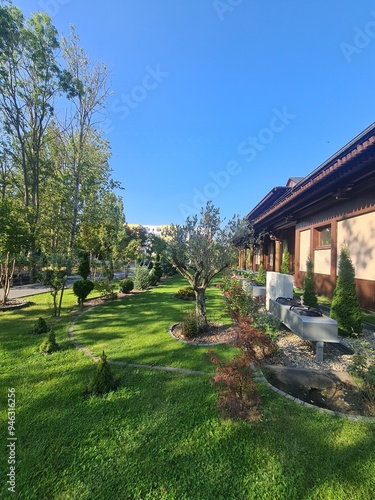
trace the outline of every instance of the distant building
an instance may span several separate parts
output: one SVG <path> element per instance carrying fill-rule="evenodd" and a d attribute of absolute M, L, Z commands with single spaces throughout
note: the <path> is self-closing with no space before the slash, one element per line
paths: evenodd
<path fill-rule="evenodd" d="M 162 233 L 165 228 L 170 227 L 167 225 L 153 225 L 133 224 L 126 224 L 131 228 L 140 227 L 144 228 L 147 232 L 147 234 L 152 234 L 161 238 L 164 238 Z"/>
<path fill-rule="evenodd" d="M 243 243 L 239 253 L 239 267 L 244 268 L 250 257 L 252 269 L 257 270 L 261 262 L 267 271 L 280 271 L 283 250 L 286 246 L 290 254 L 290 268 L 294 276 L 294 285 L 302 287 L 305 274 L 307 257 L 310 256 L 313 262 L 316 287 L 318 293 L 331 297 L 335 288 L 338 270 L 338 259 L 342 245 L 347 245 L 354 266 L 357 291 L 361 306 L 367 309 L 375 310 L 375 124 L 373 124 L 304 178 L 290 178 L 285 186 L 274 187 L 244 218 L 254 228 L 256 236 L 261 236 L 262 243 L 251 249 Z"/>
<path fill-rule="evenodd" d="M 158 237 L 162 239 L 167 239 L 163 234 L 164 229 L 169 227 L 169 225 L 156 225 L 126 224 L 132 229 L 141 227 L 142 228 L 147 231 L 147 236 L 151 236 L 152 235 Z M 140 251 L 145 254 L 147 254 L 147 244 L 140 247 Z"/>

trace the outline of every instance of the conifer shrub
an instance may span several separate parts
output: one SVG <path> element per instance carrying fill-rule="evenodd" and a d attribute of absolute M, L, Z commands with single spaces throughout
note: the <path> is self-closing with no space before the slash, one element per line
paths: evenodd
<path fill-rule="evenodd" d="M 48 328 L 46 321 L 41 317 L 40 316 L 34 325 L 31 331 L 32 334 L 38 334 L 47 333 L 49 329 Z"/>
<path fill-rule="evenodd" d="M 259 266 L 258 270 L 258 274 L 256 280 L 259 285 L 265 285 L 266 283 L 266 275 L 264 267 L 262 263 Z"/>
<path fill-rule="evenodd" d="M 78 273 L 81 277 L 84 280 L 88 280 L 87 279 L 90 274 L 90 256 L 88 252 L 82 252 L 80 261 L 78 269 Z"/>
<path fill-rule="evenodd" d="M 73 293 L 77 296 L 80 307 L 82 307 L 84 301 L 90 293 L 91 293 L 95 286 L 93 282 L 86 279 L 80 279 L 73 284 Z"/>
<path fill-rule="evenodd" d="M 131 292 L 134 288 L 134 284 L 132 280 L 128 278 L 120 281 L 120 288 L 121 292 L 126 294 Z"/>
<path fill-rule="evenodd" d="M 331 318 L 336 320 L 341 331 L 347 335 L 354 335 L 362 332 L 362 315 L 356 290 L 354 267 L 351 260 L 348 248 L 343 246 L 340 252 L 338 276 L 331 305 L 330 314 Z"/>
<path fill-rule="evenodd" d="M 167 276 L 173 276 L 177 274 L 177 270 L 176 269 L 169 261 L 162 257 L 161 264 L 162 275 Z"/>
<path fill-rule="evenodd" d="M 88 387 L 88 393 L 99 396 L 103 395 L 111 391 L 116 389 L 118 386 L 118 380 L 113 373 L 108 363 L 107 359 L 104 350 L 96 366 L 96 369 L 91 382 Z"/>
<path fill-rule="evenodd" d="M 308 256 L 306 264 L 306 274 L 304 279 L 303 288 L 304 286 L 303 301 L 304 305 L 316 308 L 318 307 L 318 302 L 315 287 L 314 275 L 313 270 L 313 262 L 310 256 Z"/>
<path fill-rule="evenodd" d="M 153 272 L 157 277 L 159 281 L 163 274 L 161 266 L 161 258 L 159 252 L 156 256 L 155 262 L 154 265 Z"/>
<path fill-rule="evenodd" d="M 59 346 L 56 342 L 56 339 L 55 334 L 52 329 L 50 331 L 43 341 L 40 345 L 39 347 L 39 351 L 44 354 L 51 354 L 56 351 L 59 350 Z"/>
<path fill-rule="evenodd" d="M 134 288 L 137 290 L 143 290 L 147 289 L 150 285 L 150 283 L 151 283 L 149 270 L 147 266 L 143 266 L 137 265 L 135 270 L 134 279 Z"/>
<path fill-rule="evenodd" d="M 282 258 L 281 273 L 284 274 L 290 274 L 289 261 L 289 259 L 290 255 L 287 247 L 285 247 L 283 251 Z"/>
<path fill-rule="evenodd" d="M 150 281 L 151 285 L 156 285 L 162 276 L 162 272 L 160 258 L 160 254 L 157 254 L 156 257 L 153 267 L 150 273 Z"/>

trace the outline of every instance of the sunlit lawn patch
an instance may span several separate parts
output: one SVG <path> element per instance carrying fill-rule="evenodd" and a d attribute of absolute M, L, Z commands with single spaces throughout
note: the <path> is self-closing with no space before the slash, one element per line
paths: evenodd
<path fill-rule="evenodd" d="M 68 324 L 78 313 L 71 311 L 77 300 L 68 291 L 64 300 L 62 318 L 52 319 L 48 295 L 31 297 L 35 304 L 26 309 L 5 313 L 0 316 L 0 422 L 2 449 L 0 498 L 9 498 L 6 482 L 9 466 L 7 462 L 7 388 L 14 388 L 16 393 L 16 498 L 39 499 L 110 499 L 114 498 L 149 499 L 282 499 L 371 499 L 375 488 L 374 424 L 338 419 L 306 409 L 276 395 L 264 386 L 260 386 L 263 404 L 263 420 L 254 424 L 222 420 L 216 411 L 217 392 L 209 383 L 210 375 L 195 376 L 124 367 L 113 367 L 122 382 L 118 390 L 102 398 L 85 396 L 85 390 L 95 366 L 92 360 L 72 346 L 67 337 Z M 166 329 L 171 321 L 179 321 L 180 304 L 176 299 L 167 307 L 169 291 L 180 284 L 177 279 L 149 292 L 96 308 L 80 318 L 77 324 L 80 340 L 86 339 L 91 349 L 103 345 L 109 356 L 144 362 L 154 359 L 160 364 L 179 364 L 184 367 L 208 369 L 204 348 L 185 346 L 170 338 Z M 38 352 L 41 336 L 27 334 L 40 315 L 53 325 L 61 350 L 49 357 Z M 208 308 L 218 308 L 212 319 L 226 322 L 220 295 L 212 295 L 209 288 Z M 128 304 L 136 308 L 139 301 L 143 306 L 138 315 L 143 323 L 143 334 Z M 132 331 L 123 339 L 127 328 L 127 317 Z M 120 355 L 115 351 L 113 341 L 121 348 Z M 224 346 L 220 348 L 222 354 L 232 352 Z M 162 311 L 155 310 L 155 303 L 161 303 Z"/>

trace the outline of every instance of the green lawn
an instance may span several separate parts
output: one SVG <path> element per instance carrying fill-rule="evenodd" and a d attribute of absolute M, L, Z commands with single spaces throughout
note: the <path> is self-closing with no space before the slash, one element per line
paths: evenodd
<path fill-rule="evenodd" d="M 70 345 L 67 336 L 68 323 L 78 315 L 72 310 L 75 300 L 70 291 L 66 293 L 62 317 L 54 322 L 57 340 L 63 349 L 52 356 L 39 355 L 37 348 L 42 339 L 27 333 L 40 315 L 50 322 L 49 294 L 30 298 L 35 303 L 29 308 L 1 314 L 0 325 L 0 433 L 3 447 L 0 464 L 1 483 L 0 498 L 37 499 L 229 499 L 353 499 L 364 500 L 372 498 L 375 487 L 374 424 L 340 419 L 306 409 L 283 398 L 261 385 L 264 415 L 262 421 L 254 424 L 222 420 L 216 410 L 216 392 L 209 382 L 211 369 L 206 359 L 207 348 L 195 348 L 172 340 L 167 331 L 169 324 L 180 320 L 180 307 L 192 307 L 173 298 L 173 293 L 182 282 L 177 278 L 151 291 L 98 307 L 79 318 L 75 326 L 76 337 L 97 354 L 104 348 L 109 358 L 141 363 L 150 363 L 206 370 L 207 375 L 195 376 L 126 367 L 115 369 L 121 380 L 120 389 L 103 398 L 85 397 L 85 389 L 94 368 L 93 361 Z M 7 441 L 7 388 L 16 390 L 16 495 L 8 493 L 6 482 L 9 471 Z M 219 291 L 211 287 L 208 302 L 211 319 L 226 320 Z M 225 347 L 216 348 L 223 354 L 229 356 L 234 352 Z"/>

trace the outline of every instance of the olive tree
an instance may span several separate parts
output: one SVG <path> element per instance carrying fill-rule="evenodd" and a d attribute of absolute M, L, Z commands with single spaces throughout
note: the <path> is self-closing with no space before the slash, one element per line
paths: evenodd
<path fill-rule="evenodd" d="M 203 331 L 208 328 L 205 299 L 205 292 L 212 279 L 225 268 L 235 259 L 236 251 L 233 242 L 239 232 L 246 229 L 237 216 L 233 217 L 226 226 L 222 227 L 224 221 L 220 216 L 220 210 L 209 201 L 205 207 L 201 209 L 200 220 L 197 215 L 187 218 L 184 225 L 172 225 L 163 231 L 168 241 L 166 252 L 167 258 L 177 270 L 189 283 L 195 294 L 196 300 L 196 315 L 198 330 Z"/>

